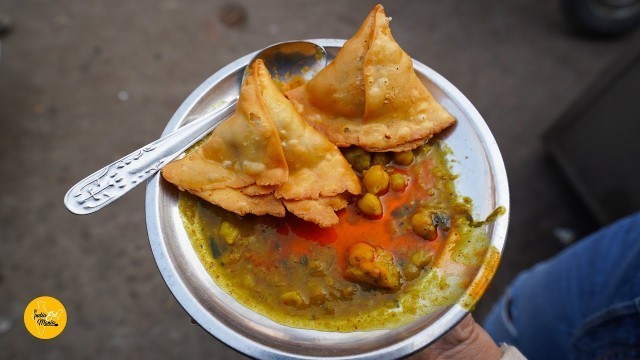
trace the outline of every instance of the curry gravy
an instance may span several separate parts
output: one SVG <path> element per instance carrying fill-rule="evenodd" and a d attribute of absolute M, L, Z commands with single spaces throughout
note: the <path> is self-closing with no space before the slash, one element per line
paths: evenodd
<path fill-rule="evenodd" d="M 471 202 L 455 194 L 454 176 L 447 165 L 448 149 L 443 142 L 433 139 L 414 151 L 415 159 L 411 165 L 401 166 L 391 161 L 384 167 L 389 174 L 400 173 L 407 177 L 406 187 L 401 191 L 391 190 L 380 196 L 383 208 L 382 218 L 373 219 L 362 215 L 352 200 L 347 208 L 338 212 L 340 222 L 336 226 L 324 229 L 289 214 L 283 218 L 250 215 L 240 216 L 210 204 L 184 192 L 180 193 L 179 207 L 185 227 L 200 261 L 218 285 L 244 306 L 277 322 L 292 327 L 344 332 L 390 328 L 397 327 L 464 299 L 464 303 L 469 310 L 481 295 L 493 273 L 487 274 L 485 283 L 474 282 L 474 293 L 467 291 L 490 247 L 484 223 L 471 219 Z M 358 242 L 392 253 L 394 266 L 399 270 L 400 278 L 396 288 L 386 288 L 347 279 L 345 272 L 349 265 L 348 252 Z M 410 217 L 420 209 L 428 209 L 438 214 L 441 224 L 437 229 L 437 238 L 426 240 L 412 231 Z M 499 255 L 491 257 L 497 266 Z M 220 236 L 227 233 L 232 228 L 232 236 Z"/>

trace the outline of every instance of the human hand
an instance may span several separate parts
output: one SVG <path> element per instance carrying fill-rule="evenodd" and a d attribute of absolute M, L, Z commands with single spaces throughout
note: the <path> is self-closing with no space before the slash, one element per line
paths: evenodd
<path fill-rule="evenodd" d="M 423 350 L 410 357 L 411 360 L 424 360 L 437 359 L 441 360 L 452 359 L 467 359 L 490 360 L 500 359 L 502 355 L 502 351 L 483 328 L 475 322 L 471 315 L 468 315 L 455 327 L 431 345 Z"/>

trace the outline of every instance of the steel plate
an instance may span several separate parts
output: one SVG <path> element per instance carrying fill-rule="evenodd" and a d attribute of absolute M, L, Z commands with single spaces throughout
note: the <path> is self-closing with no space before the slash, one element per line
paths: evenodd
<path fill-rule="evenodd" d="M 468 313 L 462 306 L 455 304 L 405 326 L 396 329 L 346 333 L 317 331 L 293 328 L 281 325 L 244 307 L 217 286 L 200 262 L 188 238 L 178 211 L 178 190 L 158 174 L 148 182 L 146 196 L 146 218 L 151 247 L 159 269 L 170 290 L 189 315 L 211 334 L 228 345 L 247 355 L 258 358 L 284 359 L 297 358 L 336 358 L 365 359 L 398 358 L 414 352 L 431 343 L 458 323 Z M 491 244 L 501 252 L 504 246 L 509 216 L 509 192 L 505 168 L 497 144 L 482 117 L 465 96 L 443 77 L 428 67 L 414 60 L 414 67 L 419 77 L 433 95 L 457 120 L 457 124 L 440 136 L 453 151 L 453 171 L 459 175 L 456 181 L 457 193 L 472 198 L 474 203 L 474 218 L 484 218 L 498 206 L 504 206 L 508 212 L 487 228 Z M 182 104 L 166 126 L 163 136 L 194 119 L 237 98 L 244 68 L 255 52 L 240 58 L 218 71 L 198 87 Z M 312 39 L 326 48 L 331 60 L 345 41 L 334 39 Z"/>

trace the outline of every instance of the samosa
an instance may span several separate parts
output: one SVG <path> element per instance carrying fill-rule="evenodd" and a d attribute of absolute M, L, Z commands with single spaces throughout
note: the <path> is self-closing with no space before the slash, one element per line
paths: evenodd
<path fill-rule="evenodd" d="M 305 122 L 275 84 L 261 60 L 257 60 L 251 67 L 251 73 L 242 85 L 236 112 L 213 131 L 209 138 L 195 151 L 167 165 L 162 172 L 165 179 L 182 189 L 192 193 L 214 204 L 242 215 L 249 213 L 259 215 L 268 214 L 281 217 L 285 215 L 285 207 L 295 215 L 324 227 L 335 225 L 338 221 L 335 211 L 347 206 L 347 194 L 357 195 L 362 191 L 359 179 L 336 146 Z"/>
<path fill-rule="evenodd" d="M 355 145 L 370 151 L 403 151 L 413 149 L 455 122 L 454 118 L 435 100 L 416 75 L 411 57 L 401 49 L 392 36 L 382 5 L 377 5 L 368 16 L 355 35 L 347 41 L 331 63 L 306 84 L 288 91 L 287 95 L 307 122 L 323 134 L 333 143 L 341 147 Z"/>

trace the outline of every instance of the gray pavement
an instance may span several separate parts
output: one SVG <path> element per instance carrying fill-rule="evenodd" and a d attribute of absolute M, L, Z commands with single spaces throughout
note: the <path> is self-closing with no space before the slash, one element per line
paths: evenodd
<path fill-rule="evenodd" d="M 4 193 L 0 198 L 0 358 L 12 359 L 121 358 L 241 358 L 189 321 L 188 317 L 171 295 L 158 272 L 148 244 L 144 217 L 143 186 L 99 213 L 83 217 L 69 214 L 61 202 L 67 188 L 89 173 L 157 137 L 177 107 L 197 85 L 222 66 L 240 56 L 277 41 L 304 38 L 349 38 L 375 3 L 371 1 L 243 1 L 224 2 L 195 0 L 81 1 L 2 0 L 0 13 L 13 17 L 14 31 L 3 39 L 0 66 L 0 186 Z M 519 271 L 561 250 L 551 231 L 558 226 L 569 227 L 582 236 L 597 226 L 544 153 L 540 135 L 600 72 L 628 48 L 639 45 L 640 33 L 620 38 L 590 40 L 573 35 L 564 25 L 554 0 L 475 1 L 439 1 L 407 0 L 385 2 L 395 38 L 408 53 L 447 77 L 475 104 L 490 126 L 503 153 L 512 189 L 512 219 L 506 252 L 494 283 L 475 313 L 481 318 L 509 281 Z M 43 294 L 53 295 L 65 304 L 70 320 L 63 334 L 51 342 L 36 340 L 27 333 L 21 319 L 27 302 Z"/>

